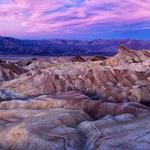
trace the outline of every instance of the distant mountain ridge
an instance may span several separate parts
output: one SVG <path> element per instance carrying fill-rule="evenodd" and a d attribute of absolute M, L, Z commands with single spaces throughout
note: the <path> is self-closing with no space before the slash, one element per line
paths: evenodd
<path fill-rule="evenodd" d="M 112 55 L 116 53 L 118 48 L 120 45 L 124 45 L 131 49 L 139 50 L 146 49 L 150 49 L 150 41 L 140 40 L 122 39 L 124 40 L 104 40 L 102 39 L 89 41 L 71 40 L 56 40 L 58 39 L 52 40 L 23 40 L 17 39 L 10 37 L 4 37 L 0 36 L 0 54 L 3 55 L 50 55 L 54 56 L 63 55 L 99 55 L 97 54 L 104 55 Z"/>

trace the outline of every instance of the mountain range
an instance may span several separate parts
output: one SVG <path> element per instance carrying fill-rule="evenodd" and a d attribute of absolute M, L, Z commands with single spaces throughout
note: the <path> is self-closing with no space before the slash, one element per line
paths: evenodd
<path fill-rule="evenodd" d="M 142 40 L 123 39 L 117 40 L 118 39 L 108 40 L 101 39 L 89 41 L 73 40 L 63 40 L 59 39 L 47 40 L 23 40 L 10 37 L 6 37 L 0 36 L 0 55 L 49 55 L 56 56 L 60 55 L 64 56 L 73 55 L 114 55 L 117 51 L 117 50 L 120 45 L 124 45 L 131 49 L 139 50 L 146 49 L 150 49 L 150 41 Z"/>

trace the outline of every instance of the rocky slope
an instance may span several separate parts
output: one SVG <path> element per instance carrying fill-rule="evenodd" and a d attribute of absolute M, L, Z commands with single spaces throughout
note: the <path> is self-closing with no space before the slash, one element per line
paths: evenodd
<path fill-rule="evenodd" d="M 119 49 L 119 53 L 113 57 L 102 61 L 98 61 L 92 62 L 93 61 L 80 62 L 60 61 L 56 62 L 56 61 L 41 60 L 32 62 L 32 63 L 24 68 L 29 71 L 27 73 L 23 74 L 16 79 L 9 81 L 3 82 L 0 89 L 6 90 L 9 93 L 13 93 L 17 96 L 33 96 L 43 94 L 48 94 L 55 95 L 55 94 L 71 90 L 75 90 L 80 91 L 86 94 L 91 97 L 101 100 L 109 100 L 114 102 L 129 101 L 133 101 L 146 103 L 149 102 L 150 92 L 150 69 L 149 51 L 141 51 L 137 52 L 126 49 Z"/>
<path fill-rule="evenodd" d="M 150 135 L 150 117 L 149 119 L 150 110 L 149 106 L 150 102 L 150 51 L 136 51 L 130 50 L 123 46 L 121 46 L 115 56 L 98 60 L 97 57 L 83 57 L 79 56 L 75 57 L 64 57 L 54 58 L 25 60 L 13 63 L 1 61 L 1 68 L 5 71 L 9 78 L 2 77 L 0 89 L 0 133 L 0 149 L 5 150 L 13 149 L 14 150 L 37 150 L 35 149 L 44 150 L 116 150 L 149 150 L 150 145 L 149 141 Z"/>
<path fill-rule="evenodd" d="M 12 149 L 27 150 L 25 149 L 32 150 L 38 149 L 41 150 L 49 150 L 47 149 L 56 150 L 61 150 L 65 149 L 70 150 L 68 149 L 78 150 L 82 149 L 83 143 L 84 140 L 82 136 L 76 128 L 77 125 L 82 122 L 86 120 L 92 120 L 92 118 L 86 114 L 86 113 L 81 110 L 74 110 L 60 109 L 38 110 L 28 110 L 16 109 L 18 110 L 0 111 L 0 132 L 1 130 L 0 139 L 0 145 L 2 149 Z"/>

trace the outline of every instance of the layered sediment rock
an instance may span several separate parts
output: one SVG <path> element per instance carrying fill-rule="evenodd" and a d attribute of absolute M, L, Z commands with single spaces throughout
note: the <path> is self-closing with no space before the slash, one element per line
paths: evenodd
<path fill-rule="evenodd" d="M 83 62 L 69 62 L 69 61 L 61 63 L 50 63 L 49 61 L 45 61 L 35 62 L 31 64 L 26 68 L 30 71 L 16 79 L 6 82 L 2 83 L 1 89 L 4 89 L 10 92 L 16 93 L 16 95 L 25 96 L 29 96 L 41 94 L 50 94 L 55 95 L 55 94 L 70 90 L 75 90 L 80 91 L 94 98 L 99 99 L 114 101 L 133 101 L 147 103 L 150 101 L 149 96 L 150 98 L 150 67 L 149 52 L 141 51 L 135 51 L 127 50 L 122 48 L 117 55 L 112 58 L 103 61 L 89 62 L 91 61 Z M 136 63 L 134 61 L 130 62 L 130 56 L 132 60 L 136 59 Z M 123 59 L 122 56 L 127 57 L 127 60 Z M 137 61 L 140 56 L 142 56 L 141 60 Z"/>
<path fill-rule="evenodd" d="M 0 105 L 0 147 L 6 150 L 10 149 L 15 150 L 17 149 L 22 150 L 37 150 L 35 149 L 44 150 L 50 149 L 53 150 L 82 150 L 83 148 L 86 150 L 106 149 L 112 148 L 112 146 L 117 148 L 118 144 L 125 144 L 121 137 L 120 137 L 123 133 L 124 138 L 134 139 L 136 138 L 140 138 L 142 144 L 143 144 L 148 148 L 149 144 L 145 143 L 148 141 L 143 137 L 140 136 L 143 134 L 149 138 L 149 134 L 148 132 L 149 126 L 147 125 L 145 130 L 141 124 L 139 117 L 144 116 L 149 113 L 149 108 L 143 105 L 136 103 L 116 103 L 93 101 L 88 97 L 82 94 L 75 92 L 68 92 L 54 96 L 45 95 L 33 98 L 29 98 L 25 100 L 16 100 L 1 102 Z M 116 144 L 112 143 L 114 142 L 109 143 L 113 139 L 115 135 Z M 133 141 L 135 142 L 130 146 L 134 148 L 138 141 Z M 137 125 L 140 129 L 141 132 L 137 133 Z M 117 134 L 121 140 L 118 143 L 117 138 Z M 126 150 L 124 146 L 119 146 L 119 148 Z M 129 136 L 130 132 L 135 136 L 133 137 Z M 149 121 L 145 122 L 145 123 L 149 124 Z M 123 132 L 124 129 L 128 132 Z M 100 120 L 92 121 L 96 119 Z M 104 115 L 105 117 L 101 119 Z M 110 138 L 108 141 L 108 136 Z M 139 121 L 139 124 L 136 122 Z M 108 144 L 104 144 L 107 142 Z"/>
<path fill-rule="evenodd" d="M 24 150 L 28 149 L 29 150 L 33 150 L 37 149 L 41 150 L 45 150 L 49 149 L 54 150 L 61 150 L 65 149 L 70 150 L 68 149 L 78 150 L 82 149 L 84 141 L 83 137 L 75 127 L 77 125 L 81 122 L 85 121 L 86 120 L 91 120 L 91 117 L 81 110 L 70 110 L 62 109 L 40 110 L 31 110 L 15 109 L 17 110 L 1 111 L 0 112 L 0 144 L 1 148 L 6 150 L 11 149 L 16 150 L 14 149 Z"/>
<path fill-rule="evenodd" d="M 14 150 L 37 150 L 35 149 L 44 150 L 51 149 L 52 150 L 110 150 L 149 150 L 150 145 L 149 140 L 150 136 L 149 132 L 150 128 L 150 120 L 149 116 L 150 110 L 148 105 L 150 102 L 150 60 L 149 51 L 137 51 L 129 50 L 124 47 L 120 47 L 118 54 L 110 58 L 104 60 L 94 61 L 84 58 L 83 62 L 79 57 L 75 59 L 65 58 L 36 59 L 13 63 L 0 61 L 0 66 L 3 71 L 0 89 L 0 149 L 7 150 L 11 149 Z"/>

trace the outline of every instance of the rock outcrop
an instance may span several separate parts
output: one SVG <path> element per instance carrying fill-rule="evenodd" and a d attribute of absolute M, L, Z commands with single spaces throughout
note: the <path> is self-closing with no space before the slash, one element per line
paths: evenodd
<path fill-rule="evenodd" d="M 128 102 L 124 103 L 116 103 L 93 101 L 88 97 L 80 93 L 76 92 L 68 92 L 53 96 L 45 95 L 37 97 L 19 100 L 20 99 L 15 100 L 7 101 L 0 103 L 0 145 L 1 149 L 10 150 L 8 149 L 16 150 L 14 149 L 25 150 L 37 150 L 35 149 L 44 150 L 50 149 L 53 150 L 83 150 L 81 149 L 89 150 L 104 149 L 106 146 L 108 150 L 110 148 L 115 145 L 117 149 L 118 143 L 123 144 L 124 142 L 120 136 L 124 134 L 123 138 L 129 138 L 128 140 L 137 138 L 141 138 L 141 142 L 147 147 L 150 145 L 146 143 L 145 137 L 140 136 L 144 134 L 149 139 L 148 127 L 149 129 L 149 119 L 143 123 L 147 123 L 146 128 L 143 128 L 140 117 L 144 116 L 150 112 L 148 107 L 141 104 Z M 116 139 L 116 144 L 112 143 L 114 142 L 109 143 L 109 141 L 113 141 L 114 135 Z M 135 142 L 130 146 L 134 148 L 138 141 L 133 141 Z M 128 147 L 120 146 L 118 147 L 123 149 L 128 150 Z M 140 133 L 137 133 L 137 125 L 140 129 Z M 117 140 L 117 136 L 121 138 L 119 142 Z M 130 133 L 134 135 L 134 137 L 129 136 Z M 100 120 L 92 121 L 96 119 Z M 123 132 L 123 128 L 126 132 Z M 108 136 L 110 138 L 108 141 Z M 107 142 L 109 144 L 104 144 Z M 139 120 L 139 124 L 137 123 Z"/>
<path fill-rule="evenodd" d="M 83 146 L 84 142 L 84 140 L 82 136 L 76 128 L 77 125 L 82 122 L 86 120 L 92 120 L 92 118 L 86 114 L 86 113 L 81 110 L 73 110 L 61 109 L 39 110 L 29 110 L 17 109 L 15 110 L 10 110 L 0 111 L 0 145 L 1 149 L 5 149 L 6 150 L 10 149 L 15 150 L 17 149 L 22 150 L 37 150 L 35 149 L 44 150 L 50 149 L 53 150 L 67 150 L 71 149 L 76 150 L 81 150 Z"/>
<path fill-rule="evenodd" d="M 15 78 L 19 75 L 23 73 L 25 73 L 25 69 L 22 68 L 16 64 L 5 61 L 0 61 L 0 82 L 3 81 L 11 80 Z"/>

